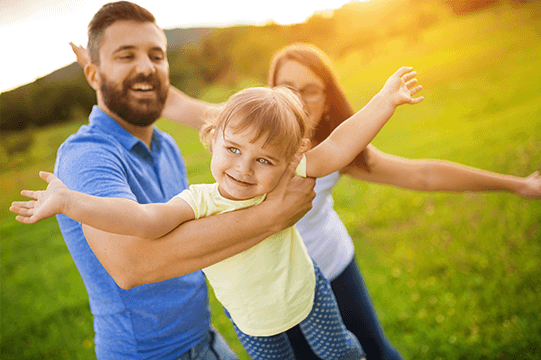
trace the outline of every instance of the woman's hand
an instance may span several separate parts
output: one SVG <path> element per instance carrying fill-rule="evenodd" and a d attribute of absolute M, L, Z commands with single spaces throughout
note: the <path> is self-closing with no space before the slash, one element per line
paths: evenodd
<path fill-rule="evenodd" d="M 532 174 L 525 178 L 524 177 L 524 182 L 522 186 L 517 189 L 516 194 L 523 197 L 532 198 L 537 198 L 541 197 L 541 177 L 539 171 L 537 171 Z"/>
<path fill-rule="evenodd" d="M 37 201 L 17 201 L 12 203 L 10 210 L 18 215 L 15 220 L 25 224 L 33 224 L 50 217 L 62 213 L 63 209 L 63 195 L 68 189 L 56 176 L 51 173 L 42 171 L 38 174 L 41 178 L 49 183 L 46 190 L 40 191 L 22 190 L 21 195 Z"/>
<path fill-rule="evenodd" d="M 387 80 L 380 93 L 388 99 L 395 107 L 406 103 L 411 104 L 416 104 L 424 100 L 423 96 L 413 98 L 413 96 L 421 90 L 423 86 L 419 85 L 415 86 L 418 82 L 415 78 L 417 72 L 411 67 L 401 67 Z"/>
<path fill-rule="evenodd" d="M 71 47 L 77 58 L 77 61 L 82 68 L 84 69 L 86 65 L 90 63 L 90 61 L 87 50 L 82 46 L 78 45 L 76 45 L 72 42 L 68 42 Z"/>

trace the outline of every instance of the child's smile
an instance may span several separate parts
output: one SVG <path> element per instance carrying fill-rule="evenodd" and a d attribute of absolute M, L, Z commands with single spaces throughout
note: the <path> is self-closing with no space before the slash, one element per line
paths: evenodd
<path fill-rule="evenodd" d="M 249 129 L 239 133 L 235 132 L 230 125 L 225 131 L 217 130 L 213 137 L 211 169 L 213 175 L 219 185 L 219 190 L 222 196 L 232 200 L 246 200 L 267 193 L 275 187 L 288 164 L 281 151 L 278 147 L 269 145 L 265 146 L 265 136 L 252 143 L 253 135 Z"/>
<path fill-rule="evenodd" d="M 236 178 L 226 173 L 229 179 L 233 180 L 234 182 L 241 186 L 245 186 L 247 187 L 253 185 L 254 185 L 254 183 L 243 181 Z"/>

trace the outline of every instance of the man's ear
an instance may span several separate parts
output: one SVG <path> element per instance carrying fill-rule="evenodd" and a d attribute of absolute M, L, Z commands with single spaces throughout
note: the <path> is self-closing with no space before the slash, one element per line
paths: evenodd
<path fill-rule="evenodd" d="M 84 73 L 88 83 L 95 91 L 99 90 L 101 86 L 101 79 L 98 70 L 97 65 L 93 63 L 89 63 L 85 65 L 84 69 Z"/>

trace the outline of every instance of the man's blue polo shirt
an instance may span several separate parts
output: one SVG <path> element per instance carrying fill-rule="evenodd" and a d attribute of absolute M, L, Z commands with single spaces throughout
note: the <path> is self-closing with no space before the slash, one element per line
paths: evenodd
<path fill-rule="evenodd" d="M 204 276 L 201 271 L 161 282 L 139 286 L 129 290 L 121 289 L 103 267 L 89 246 L 82 231 L 81 224 L 63 215 L 58 215 L 57 219 L 66 244 L 81 275 L 89 295 L 90 306 L 94 321 L 96 352 L 98 359 L 175 359 L 199 342 L 210 326 L 210 314 L 207 289 Z M 165 203 L 188 187 L 185 166 L 179 149 L 172 137 L 154 128 L 150 152 L 147 145 L 130 134 L 114 120 L 95 105 L 89 117 L 89 125 L 84 125 L 64 142 L 58 150 L 54 173 L 71 189 L 96 196 L 126 198 L 142 203 Z"/>

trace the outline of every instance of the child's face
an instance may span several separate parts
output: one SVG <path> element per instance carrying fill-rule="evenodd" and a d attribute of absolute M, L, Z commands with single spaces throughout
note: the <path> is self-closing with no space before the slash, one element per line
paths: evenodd
<path fill-rule="evenodd" d="M 269 192 L 275 187 L 289 162 L 283 157 L 281 149 L 270 145 L 263 147 L 265 140 L 261 138 L 251 144 L 252 137 L 249 129 L 239 133 L 228 127 L 224 131 L 218 130 L 212 135 L 212 150 L 211 171 L 213 176 L 218 183 L 220 194 L 228 199 L 237 200 L 246 200 Z"/>

